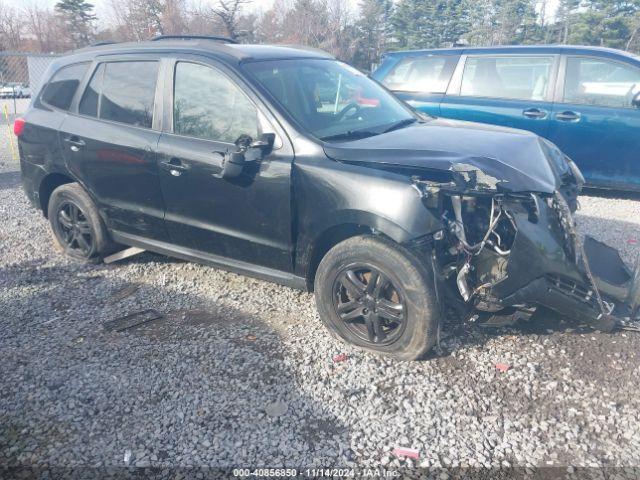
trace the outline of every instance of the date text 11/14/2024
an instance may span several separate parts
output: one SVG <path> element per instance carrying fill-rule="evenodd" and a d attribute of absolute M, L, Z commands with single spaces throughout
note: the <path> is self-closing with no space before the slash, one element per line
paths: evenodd
<path fill-rule="evenodd" d="M 282 468 L 258 468 L 254 469 L 244 468 L 233 469 L 233 477 L 258 477 L 303 478 L 396 478 L 400 476 L 400 472 L 376 468 L 358 470 L 352 469 L 330 468 L 310 468 L 304 469 Z"/>

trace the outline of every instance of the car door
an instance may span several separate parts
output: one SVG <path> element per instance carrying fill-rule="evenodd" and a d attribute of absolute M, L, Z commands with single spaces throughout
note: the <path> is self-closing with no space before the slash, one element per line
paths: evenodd
<path fill-rule="evenodd" d="M 95 62 L 95 68 L 86 85 L 83 94 L 60 127 L 61 142 L 68 168 L 89 192 L 102 212 L 109 228 L 116 232 L 166 240 L 167 236 L 164 224 L 164 204 L 162 198 L 155 155 L 155 151 L 160 134 L 158 126 L 154 128 L 154 109 L 159 59 L 147 56 L 111 58 L 103 62 Z"/>
<path fill-rule="evenodd" d="M 400 98 L 418 110 L 437 117 L 440 113 L 440 103 L 446 91 L 460 56 L 455 54 L 434 54 L 426 53 L 403 57 L 391 66 L 382 65 L 379 71 L 374 74 L 374 78 L 378 80 Z"/>
<path fill-rule="evenodd" d="M 199 255 L 213 256 L 212 260 L 229 259 L 288 272 L 292 270 L 291 166 L 293 158 L 292 147 L 275 120 L 243 81 L 226 67 L 199 57 L 182 57 L 168 61 L 165 67 L 165 125 L 158 147 L 161 170 L 160 176 L 163 194 L 166 204 L 166 225 L 172 242 Z M 225 153 L 237 150 L 236 141 L 249 138 L 254 140 L 264 133 L 275 133 L 276 139 L 273 150 L 260 157 L 254 149 L 247 152 L 247 161 L 241 176 L 231 179 L 222 179 L 221 174 Z"/>
<path fill-rule="evenodd" d="M 482 54 L 464 55 L 455 73 L 450 86 L 440 105 L 440 116 L 450 118 L 485 123 L 528 130 L 542 136 L 548 134 L 549 118 L 552 107 L 552 89 L 555 78 L 558 55 L 548 54 L 513 54 Z"/>
<path fill-rule="evenodd" d="M 549 138 L 579 166 L 589 185 L 640 189 L 640 140 L 638 136 L 640 129 L 640 111 L 634 103 L 634 96 L 640 92 L 640 63 L 635 65 L 615 59 L 593 56 L 569 55 L 563 58 L 559 79 L 559 85 L 550 125 Z"/>
<path fill-rule="evenodd" d="M 42 89 L 42 93 L 34 100 L 34 107 L 26 111 L 25 118 L 27 123 L 25 135 L 21 136 L 22 156 L 24 161 L 34 165 L 49 165 L 49 168 L 58 168 L 64 172 L 64 153 L 60 147 L 59 136 L 59 129 L 66 117 L 78 89 L 92 62 L 82 62 L 65 66 L 59 69 Z"/>

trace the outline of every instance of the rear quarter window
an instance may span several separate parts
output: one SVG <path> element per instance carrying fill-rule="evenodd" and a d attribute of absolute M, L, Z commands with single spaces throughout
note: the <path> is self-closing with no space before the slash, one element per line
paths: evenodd
<path fill-rule="evenodd" d="M 64 110 L 69 110 L 73 98 L 89 66 L 89 63 L 80 63 L 61 68 L 53 75 L 51 79 L 44 88 L 41 95 L 41 101 L 46 104 Z"/>

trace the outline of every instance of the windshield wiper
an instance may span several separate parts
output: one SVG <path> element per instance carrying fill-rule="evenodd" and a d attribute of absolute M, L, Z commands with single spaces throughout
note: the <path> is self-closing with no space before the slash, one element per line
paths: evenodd
<path fill-rule="evenodd" d="M 382 132 L 377 132 L 365 130 L 354 130 L 319 138 L 323 141 L 340 140 L 352 140 L 365 138 L 378 135 Z"/>
<path fill-rule="evenodd" d="M 397 122 L 393 124 L 382 132 L 382 133 L 386 133 L 403 128 L 412 124 L 418 122 L 418 120 L 414 118 L 408 118 L 410 119 L 405 119 Z"/>

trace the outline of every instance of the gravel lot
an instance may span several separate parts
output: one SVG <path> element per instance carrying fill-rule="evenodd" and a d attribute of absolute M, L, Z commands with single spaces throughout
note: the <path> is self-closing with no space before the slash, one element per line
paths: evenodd
<path fill-rule="evenodd" d="M 211 268 L 146 253 L 116 264 L 85 266 L 70 262 L 53 250 L 46 220 L 29 206 L 22 192 L 18 168 L 5 153 L 0 162 L 0 464 L 81 468 L 138 466 L 177 467 L 380 467 L 412 470 L 421 467 L 488 467 L 510 468 L 599 467 L 584 472 L 600 472 L 603 467 L 640 467 L 640 333 L 602 334 L 549 317 L 537 324 L 492 331 L 456 327 L 453 321 L 444 328 L 443 353 L 420 362 L 396 363 L 354 350 L 333 340 L 320 325 L 312 295 Z M 622 250 L 628 263 L 640 252 L 640 204 L 639 200 L 583 197 L 579 222 L 582 228 Z M 106 333 L 102 324 L 107 321 L 143 308 L 155 308 L 166 315 L 163 319 L 125 333 Z M 419 449 L 419 460 L 399 460 L 391 451 L 398 446 Z M 513 366 L 505 374 L 495 370 L 497 361 Z M 346 352 L 348 360 L 334 364 L 333 355 Z"/>

